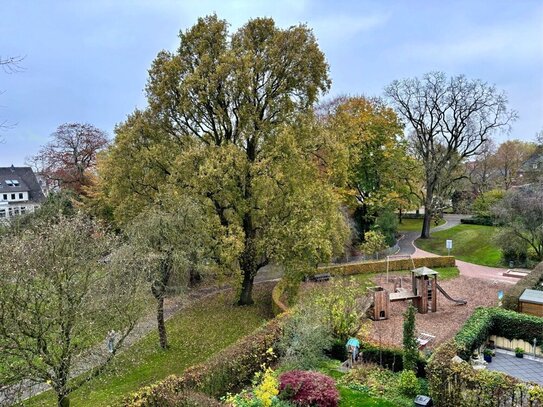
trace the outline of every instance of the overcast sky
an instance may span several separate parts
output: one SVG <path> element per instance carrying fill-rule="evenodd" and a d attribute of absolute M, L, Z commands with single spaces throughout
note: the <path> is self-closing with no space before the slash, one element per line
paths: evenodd
<path fill-rule="evenodd" d="M 6 120 L 11 127 L 0 130 L 0 166 L 20 165 L 48 141 L 49 135 L 63 122 L 88 122 L 106 131 L 113 137 L 113 127 L 135 108 L 146 106 L 143 91 L 151 62 L 161 49 L 175 50 L 178 45 L 178 32 L 193 25 L 198 17 L 215 12 L 235 29 L 252 17 L 271 16 L 281 28 L 304 22 L 313 29 L 330 65 L 330 73 L 333 83 L 329 96 L 348 93 L 381 96 L 384 87 L 394 79 L 417 76 L 436 69 L 451 75 L 462 74 L 489 82 L 506 91 L 512 108 L 518 111 L 519 117 L 510 134 L 500 136 L 499 142 L 506 138 L 533 140 L 536 132 L 543 129 L 543 0 L 474 0 L 462 1 L 422 0 L 325 1 L 267 0 L 195 1 L 183 0 L 0 0 L 0 57 L 24 56 L 23 71 L 11 74 L 0 72 L 0 123 Z"/>

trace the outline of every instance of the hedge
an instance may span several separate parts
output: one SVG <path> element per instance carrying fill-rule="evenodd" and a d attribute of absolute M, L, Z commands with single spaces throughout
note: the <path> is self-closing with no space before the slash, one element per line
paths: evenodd
<path fill-rule="evenodd" d="M 222 396 L 229 392 L 235 392 L 251 381 L 255 373 L 261 370 L 263 364 L 269 365 L 279 357 L 272 351 L 282 335 L 282 328 L 284 321 L 284 317 L 280 316 L 272 320 L 252 334 L 246 336 L 227 348 L 214 355 L 204 362 L 190 367 L 180 376 L 173 375 L 158 383 L 141 389 L 127 398 L 122 405 L 133 407 L 170 407 L 164 401 L 175 397 L 187 391 L 202 393 L 215 398 Z"/>
<path fill-rule="evenodd" d="M 449 341 L 438 347 L 429 360 L 426 370 L 430 395 L 433 399 L 434 405 L 442 407 L 452 407 L 461 406 L 465 407 L 496 406 L 539 407 L 543 406 L 543 387 L 533 384 L 524 383 L 501 372 L 485 370 L 476 370 L 468 363 L 464 361 L 459 362 L 453 361 L 459 349 L 454 341 Z"/>
<path fill-rule="evenodd" d="M 288 307 L 282 302 L 281 297 L 282 297 L 286 287 L 285 279 L 281 279 L 274 287 L 272 291 L 272 311 L 275 316 L 288 311 Z"/>
<path fill-rule="evenodd" d="M 493 218 L 489 217 L 473 217 L 469 218 L 463 218 L 459 221 L 463 224 L 481 225 L 486 226 L 494 226 L 495 222 Z"/>
<path fill-rule="evenodd" d="M 402 219 L 424 219 L 424 213 L 402 213 Z"/>
<path fill-rule="evenodd" d="M 374 363 L 386 368 L 394 372 L 399 372 L 403 370 L 403 352 L 402 348 L 393 348 L 381 347 L 377 344 L 364 343 L 364 344 L 361 350 L 362 354 L 362 361 L 370 363 Z M 425 377 L 426 361 L 422 358 L 419 357 L 417 364 L 417 376 L 421 377 Z"/>
<path fill-rule="evenodd" d="M 454 340 L 458 349 L 458 355 L 467 361 L 474 350 L 482 346 L 490 335 L 495 335 L 504 337 L 508 339 L 522 339 L 531 343 L 535 337 L 538 343 L 543 343 L 543 318 L 533 316 L 499 308 L 484 308 L 478 307 L 455 336 Z"/>
<path fill-rule="evenodd" d="M 504 296 L 502 300 L 503 307 L 510 310 L 518 311 L 519 307 L 519 299 L 525 289 L 531 289 L 535 287 L 543 281 L 543 262 L 537 265 L 532 272 L 527 275 L 521 279 L 513 286 L 509 288 L 505 291 Z"/>
<path fill-rule="evenodd" d="M 339 265 L 334 265 L 320 266 L 314 273 L 319 273 L 326 272 L 336 276 L 342 276 L 360 274 L 381 273 L 387 271 L 387 260 L 376 261 Z M 454 256 L 438 256 L 434 257 L 427 257 L 407 259 L 395 259 L 389 261 L 389 271 L 408 270 L 413 270 L 413 263 L 416 268 L 424 266 L 432 268 L 451 267 L 455 267 L 455 260 Z"/>

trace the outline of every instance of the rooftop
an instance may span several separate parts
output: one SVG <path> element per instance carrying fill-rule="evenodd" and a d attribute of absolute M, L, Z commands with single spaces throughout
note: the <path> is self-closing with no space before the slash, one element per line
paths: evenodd
<path fill-rule="evenodd" d="M 525 289 L 521 296 L 520 295 L 519 301 L 536 304 L 543 304 L 543 291 L 530 289 Z"/>

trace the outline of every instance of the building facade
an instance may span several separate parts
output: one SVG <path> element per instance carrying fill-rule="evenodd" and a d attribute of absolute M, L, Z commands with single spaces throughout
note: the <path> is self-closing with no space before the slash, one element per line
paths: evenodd
<path fill-rule="evenodd" d="M 45 197 L 34 173 L 30 167 L 12 167 L 0 167 L 0 221 L 8 219 L 14 216 L 32 212 L 38 207 Z"/>

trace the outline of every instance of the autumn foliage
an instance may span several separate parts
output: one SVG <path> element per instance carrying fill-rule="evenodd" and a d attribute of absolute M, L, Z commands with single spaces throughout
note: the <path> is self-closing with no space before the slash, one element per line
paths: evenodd
<path fill-rule="evenodd" d="M 281 397 L 287 398 L 298 406 L 335 407 L 339 404 L 339 394 L 333 379 L 323 374 L 317 372 L 294 370 L 283 374 L 279 377 L 280 385 L 279 389 Z"/>

